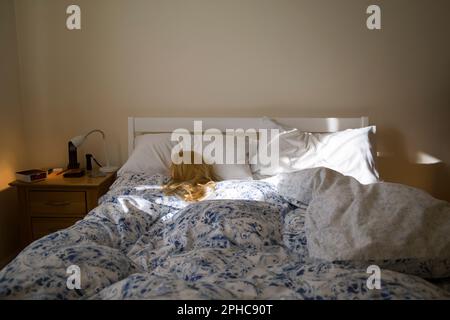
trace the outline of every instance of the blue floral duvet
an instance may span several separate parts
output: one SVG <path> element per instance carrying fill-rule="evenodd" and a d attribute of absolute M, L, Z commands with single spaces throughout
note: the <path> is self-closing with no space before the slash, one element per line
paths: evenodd
<path fill-rule="evenodd" d="M 383 269 L 381 276 L 381 289 L 368 289 L 367 266 L 320 261 L 309 258 L 305 233 L 305 206 L 300 203 L 293 204 L 281 196 L 273 185 L 265 181 L 220 181 L 215 190 L 203 202 L 188 204 L 175 197 L 164 196 L 159 187 L 167 178 L 162 176 L 124 175 L 117 179 L 109 191 L 100 201 L 100 205 L 72 227 L 49 235 L 31 244 L 0 272 L 0 298 L 7 299 L 431 299 L 448 298 L 450 293 L 421 278 Z M 78 266 L 80 271 L 80 289 L 69 289 L 67 269 L 73 265 Z"/>

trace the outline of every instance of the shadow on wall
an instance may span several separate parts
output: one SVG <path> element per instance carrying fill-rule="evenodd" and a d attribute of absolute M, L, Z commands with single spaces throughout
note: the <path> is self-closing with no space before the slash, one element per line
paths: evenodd
<path fill-rule="evenodd" d="M 401 134 L 395 130 L 384 130 L 378 142 L 382 142 L 381 155 L 378 156 L 377 163 L 380 177 L 383 181 L 400 183 L 422 189 L 426 191 L 436 198 L 450 201 L 450 166 L 447 164 L 423 152 L 419 152 L 415 158 L 407 154 Z"/>
<path fill-rule="evenodd" d="M 9 187 L 0 191 L 0 268 L 7 264 L 17 254 L 20 249 L 19 222 L 17 198 L 17 191 L 13 188 Z"/>

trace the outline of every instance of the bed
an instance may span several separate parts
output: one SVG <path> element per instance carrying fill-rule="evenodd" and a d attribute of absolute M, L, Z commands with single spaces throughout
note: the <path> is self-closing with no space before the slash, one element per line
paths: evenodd
<path fill-rule="evenodd" d="M 164 195 L 160 187 L 170 179 L 164 172 L 135 172 L 123 169 L 108 192 L 99 200 L 99 206 L 72 227 L 49 235 L 32 243 L 0 272 L 0 298 L 5 299 L 449 299 L 448 280 L 450 275 L 449 242 L 449 204 L 410 187 L 385 183 L 362 183 L 353 177 L 325 167 L 299 168 L 283 170 L 274 174 L 263 174 L 257 179 L 223 179 L 204 201 L 189 204 L 176 197 Z M 128 134 L 130 163 L 136 148 L 137 137 L 170 132 L 177 128 L 191 128 L 193 118 L 129 118 Z M 302 118 L 276 119 L 278 123 L 307 132 L 324 134 L 369 126 L 368 117 L 358 118 Z M 203 118 L 203 127 L 224 130 L 232 124 L 232 128 L 268 128 L 268 123 L 255 118 Z M 74 265 L 81 273 L 78 286 L 69 286 Z M 268 173 L 267 168 L 262 168 L 259 173 Z"/>

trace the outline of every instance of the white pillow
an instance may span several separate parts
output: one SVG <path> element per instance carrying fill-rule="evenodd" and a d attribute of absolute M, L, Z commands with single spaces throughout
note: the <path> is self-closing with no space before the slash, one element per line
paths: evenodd
<path fill-rule="evenodd" d="M 118 172 L 118 175 L 129 173 L 137 174 L 138 173 L 145 173 L 150 175 L 157 174 L 162 174 L 166 175 L 169 173 L 169 169 L 171 162 L 171 151 L 175 143 L 170 141 L 170 134 L 148 134 L 135 137 L 135 148 L 126 163 L 122 166 Z"/>
<path fill-rule="evenodd" d="M 135 137 L 135 148 L 127 161 L 118 172 L 118 175 L 129 173 L 145 173 L 150 175 L 157 174 L 161 174 L 168 175 L 171 162 L 171 153 L 172 149 L 178 143 L 171 141 L 171 133 L 165 133 L 163 134 L 148 134 Z M 249 180 L 253 179 L 249 164 L 213 164 L 214 171 L 222 180 Z M 206 142 L 203 147 L 206 147 Z M 237 154 L 236 149 L 234 154 Z"/>
<path fill-rule="evenodd" d="M 356 129 L 350 129 L 333 133 L 315 133 L 303 132 L 298 129 L 294 129 L 286 130 L 274 121 L 264 118 L 263 125 L 268 128 L 277 128 L 283 131 L 269 142 L 269 148 L 275 139 L 279 138 L 279 162 L 278 166 L 265 165 L 258 163 L 252 166 L 252 171 L 257 174 L 266 176 L 270 176 L 282 173 L 292 172 L 304 169 L 320 167 L 325 167 L 355 178 L 360 182 L 364 184 L 370 184 L 378 181 L 379 175 L 376 169 L 374 152 L 371 141 L 376 129 L 374 126 Z"/>

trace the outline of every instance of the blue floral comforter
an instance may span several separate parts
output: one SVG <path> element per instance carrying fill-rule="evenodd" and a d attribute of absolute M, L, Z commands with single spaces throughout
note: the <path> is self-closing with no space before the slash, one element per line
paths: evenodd
<path fill-rule="evenodd" d="M 418 277 L 382 269 L 381 288 L 370 290 L 366 284 L 369 275 L 365 267 L 344 263 L 334 263 L 315 260 L 308 257 L 305 232 L 305 206 L 300 203 L 294 205 L 281 196 L 273 185 L 265 181 L 226 181 L 218 183 L 215 191 L 204 201 L 190 205 L 174 197 L 163 196 L 159 186 L 168 179 L 162 176 L 124 175 L 116 180 L 111 189 L 100 201 L 100 205 L 72 227 L 54 233 L 32 243 L 0 272 L 0 298 L 8 299 L 425 299 L 448 298 L 448 292 Z M 69 289 L 67 268 L 72 265 L 78 266 L 80 271 L 80 289 Z"/>

